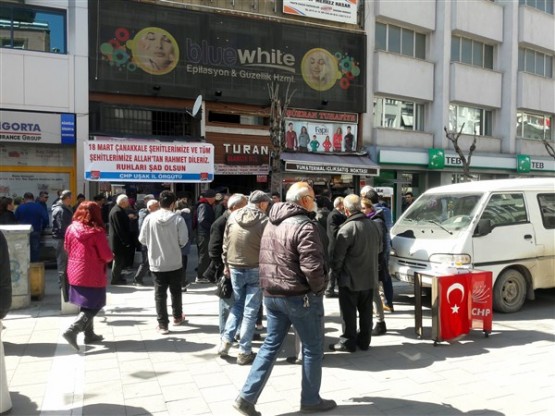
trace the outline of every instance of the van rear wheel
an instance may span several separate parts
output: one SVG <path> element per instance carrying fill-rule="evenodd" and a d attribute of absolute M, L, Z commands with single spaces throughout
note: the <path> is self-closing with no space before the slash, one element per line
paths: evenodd
<path fill-rule="evenodd" d="M 493 290 L 493 307 L 496 312 L 511 313 L 516 312 L 521 309 L 525 301 L 527 292 L 526 281 L 522 273 L 514 269 L 507 269 L 497 278 Z"/>

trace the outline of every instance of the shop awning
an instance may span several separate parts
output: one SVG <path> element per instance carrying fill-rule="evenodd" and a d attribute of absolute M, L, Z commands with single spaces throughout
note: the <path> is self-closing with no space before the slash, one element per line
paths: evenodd
<path fill-rule="evenodd" d="M 338 154 L 287 152 L 282 152 L 281 158 L 285 163 L 285 172 L 298 172 L 320 174 L 343 174 L 367 176 L 375 176 L 379 175 L 379 166 L 369 158 L 367 154 Z"/>

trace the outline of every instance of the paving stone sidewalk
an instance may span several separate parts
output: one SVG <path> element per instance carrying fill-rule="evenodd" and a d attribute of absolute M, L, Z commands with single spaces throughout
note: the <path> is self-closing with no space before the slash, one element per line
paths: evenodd
<path fill-rule="evenodd" d="M 153 287 L 116 286 L 108 288 L 108 304 L 95 322 L 97 332 L 106 337 L 103 345 L 82 347 L 77 355 L 60 336 L 75 317 L 61 315 L 55 270 L 47 270 L 47 296 L 26 309 L 11 311 L 4 321 L 5 329 L 2 334 L 6 356 L 7 378 L 13 404 L 12 415 L 236 415 L 231 406 L 250 369 L 236 364 L 237 349 L 233 348 L 228 359 L 221 359 L 216 354 L 218 343 L 218 305 L 213 286 L 193 284 L 184 296 L 184 309 L 188 322 L 181 327 L 170 327 L 171 333 L 165 336 L 156 333 Z M 395 281 L 396 298 L 395 313 L 386 315 L 387 335 L 372 338 L 371 350 L 352 354 L 329 352 L 325 354 L 321 395 L 338 401 L 339 406 L 330 415 L 555 415 L 555 290 L 541 291 L 536 301 L 527 303 L 520 313 L 509 315 L 495 314 L 492 335 L 486 339 L 480 331 L 474 331 L 458 343 L 434 345 L 431 339 L 417 339 L 414 330 L 414 303 L 411 286 Z M 301 366 L 288 364 L 284 359 L 293 354 L 293 334 L 289 335 L 257 407 L 264 415 L 291 415 L 299 413 Z M 341 324 L 337 299 L 326 299 L 326 345 L 335 342 L 340 334 Z M 425 312 L 425 325 L 431 325 L 429 308 Z M 261 343 L 255 342 L 255 351 Z"/>

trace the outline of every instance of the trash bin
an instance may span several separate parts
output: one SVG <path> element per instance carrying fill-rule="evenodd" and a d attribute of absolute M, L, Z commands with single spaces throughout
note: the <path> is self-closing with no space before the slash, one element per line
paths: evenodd
<path fill-rule="evenodd" d="M 450 269 L 443 271 L 425 271 L 415 273 L 415 329 L 418 336 L 423 339 L 422 310 L 422 288 L 424 284 L 430 285 L 432 289 L 431 307 L 432 315 L 432 337 L 435 346 L 438 342 L 455 340 L 469 333 L 470 329 L 481 329 L 487 338 L 492 329 L 492 272 L 463 269 Z"/>
<path fill-rule="evenodd" d="M 30 263 L 29 272 L 29 281 L 31 297 L 37 300 L 43 300 L 45 293 L 45 266 L 43 262 L 36 262 Z"/>
<path fill-rule="evenodd" d="M 31 300 L 29 280 L 30 248 L 29 236 L 32 229 L 32 225 L 1 225 L 0 229 L 3 233 L 7 241 L 10 258 L 10 262 L 12 285 L 12 304 L 11 309 L 18 309 L 28 307 Z"/>

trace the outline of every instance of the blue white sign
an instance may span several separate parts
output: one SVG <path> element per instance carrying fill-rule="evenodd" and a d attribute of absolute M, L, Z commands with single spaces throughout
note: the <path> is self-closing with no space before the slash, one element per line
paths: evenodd
<path fill-rule="evenodd" d="M 19 143 L 61 144 L 76 144 L 76 131 L 75 114 L 45 113 L 13 111 L 0 111 L 0 142 Z"/>

